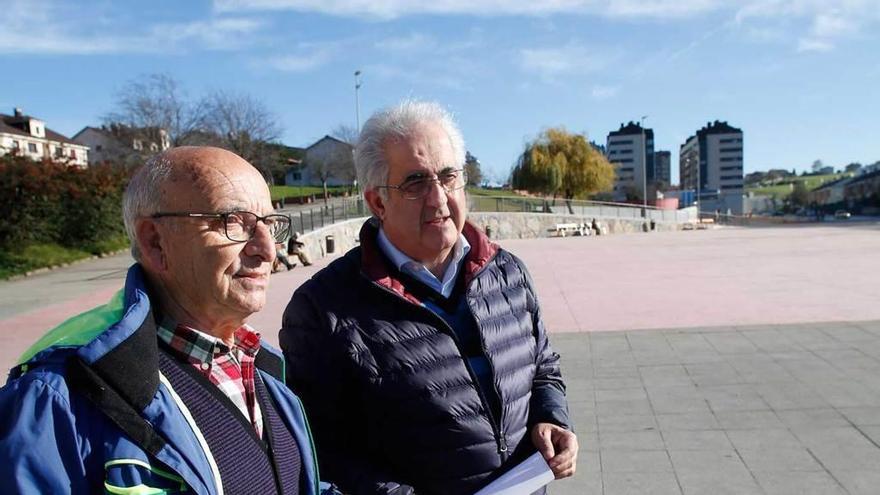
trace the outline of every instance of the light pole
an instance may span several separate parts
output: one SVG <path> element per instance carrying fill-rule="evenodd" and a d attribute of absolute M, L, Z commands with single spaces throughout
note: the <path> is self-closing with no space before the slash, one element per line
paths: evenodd
<path fill-rule="evenodd" d="M 701 179 L 701 166 L 700 162 L 699 153 L 696 153 L 696 174 L 697 178 L 696 189 L 696 196 L 697 216 L 697 220 L 700 221 L 700 201 Z"/>
<path fill-rule="evenodd" d="M 359 99 L 359 90 L 362 84 L 360 80 L 361 71 L 357 69 L 354 73 L 355 83 L 356 110 L 356 129 L 359 135 L 360 131 L 360 122 Z"/>
<path fill-rule="evenodd" d="M 643 123 L 649 117 L 646 115 L 641 117 L 640 122 L 640 126 L 642 137 L 643 151 L 643 185 L 643 218 L 647 218 L 647 153 L 647 148 L 646 135 Z"/>

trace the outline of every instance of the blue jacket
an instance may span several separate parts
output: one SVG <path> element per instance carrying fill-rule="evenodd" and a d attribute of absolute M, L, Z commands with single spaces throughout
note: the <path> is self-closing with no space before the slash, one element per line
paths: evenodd
<path fill-rule="evenodd" d="M 124 289 L 109 303 L 73 318 L 51 331 L 25 353 L 20 364 L 11 371 L 7 384 L 0 390 L 0 476 L 3 493 L 105 493 L 134 495 L 162 493 L 222 494 L 222 482 L 209 450 L 202 447 L 204 440 L 185 408 L 178 406 L 179 398 L 158 370 L 158 346 L 153 315 L 139 264 L 130 268 Z M 255 364 L 281 415 L 299 444 L 306 482 L 301 489 L 303 494 L 336 493 L 320 482 L 310 431 L 300 400 L 283 384 L 284 363 L 279 352 L 264 342 Z"/>

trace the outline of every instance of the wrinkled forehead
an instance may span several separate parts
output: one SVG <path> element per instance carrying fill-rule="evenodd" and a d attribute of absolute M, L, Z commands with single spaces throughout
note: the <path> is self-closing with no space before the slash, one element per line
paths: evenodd
<path fill-rule="evenodd" d="M 246 210 L 261 214 L 269 213 L 272 209 L 268 188 L 260 174 L 249 165 L 241 166 L 213 166 L 209 164 L 187 163 L 176 167 L 170 176 L 163 190 L 162 201 L 165 209 L 170 210 L 198 212 L 222 212 L 238 210 Z"/>
<path fill-rule="evenodd" d="M 386 157 L 391 165 L 391 173 L 405 174 L 410 171 L 425 168 L 438 172 L 443 169 L 456 167 L 454 152 L 450 139 L 445 130 L 437 123 L 429 122 L 420 124 L 402 135 L 390 136 L 384 143 Z"/>

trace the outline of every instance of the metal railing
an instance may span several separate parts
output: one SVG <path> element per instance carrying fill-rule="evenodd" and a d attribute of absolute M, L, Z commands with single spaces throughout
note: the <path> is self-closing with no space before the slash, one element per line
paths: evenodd
<path fill-rule="evenodd" d="M 285 212 L 291 219 L 291 226 L 293 231 L 304 233 L 319 229 L 325 226 L 352 219 L 368 216 L 369 212 L 362 198 L 341 198 L 316 206 L 304 208 L 297 208 L 296 211 Z"/>

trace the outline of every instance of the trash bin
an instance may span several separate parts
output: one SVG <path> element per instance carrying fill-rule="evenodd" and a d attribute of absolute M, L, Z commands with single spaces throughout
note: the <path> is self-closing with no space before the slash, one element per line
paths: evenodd
<path fill-rule="evenodd" d="M 326 246 L 326 250 L 327 254 L 331 254 L 335 252 L 335 240 L 333 235 L 327 235 L 325 238 Z"/>

